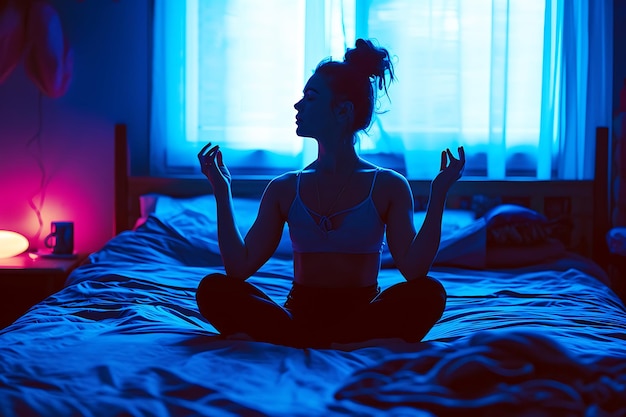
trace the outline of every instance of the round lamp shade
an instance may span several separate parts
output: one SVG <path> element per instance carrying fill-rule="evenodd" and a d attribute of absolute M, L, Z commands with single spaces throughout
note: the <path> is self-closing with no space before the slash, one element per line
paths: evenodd
<path fill-rule="evenodd" d="M 12 257 L 20 254 L 27 250 L 29 246 L 28 240 L 22 235 L 18 233 L 10 231 L 4 230 L 0 230 L 0 259 Z"/>

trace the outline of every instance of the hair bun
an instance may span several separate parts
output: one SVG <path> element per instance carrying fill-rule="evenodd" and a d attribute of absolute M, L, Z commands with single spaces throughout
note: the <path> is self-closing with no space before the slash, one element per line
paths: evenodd
<path fill-rule="evenodd" d="M 344 57 L 344 62 L 352 67 L 354 72 L 369 78 L 379 78 L 378 87 L 381 89 L 386 86 L 385 77 L 385 72 L 389 70 L 390 80 L 394 79 L 392 65 L 390 60 L 388 51 L 383 48 L 376 47 L 370 40 L 358 39 L 354 48 L 347 50 Z"/>

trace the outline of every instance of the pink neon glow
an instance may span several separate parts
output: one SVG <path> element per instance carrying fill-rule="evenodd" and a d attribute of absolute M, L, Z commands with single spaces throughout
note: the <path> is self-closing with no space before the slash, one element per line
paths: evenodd
<path fill-rule="evenodd" d="M 43 223 L 42 231 L 38 234 L 39 224 L 36 215 L 27 202 L 37 188 L 37 175 L 22 178 L 3 188 L 3 193 L 11 197 L 11 204 L 6 204 L 0 229 L 11 229 L 27 237 L 31 249 L 45 251 L 44 239 L 50 232 L 50 224 L 54 221 L 74 221 L 74 245 L 76 251 L 84 251 L 86 247 L 90 250 L 97 248 L 108 236 L 102 236 L 94 233 L 101 225 L 101 220 L 97 223 L 95 219 L 107 218 L 110 213 L 110 209 L 101 205 L 92 195 L 99 192 L 94 185 L 82 180 L 79 172 L 73 172 L 67 174 L 72 178 L 57 176 L 51 182 L 47 189 L 45 201 L 41 211 Z"/>

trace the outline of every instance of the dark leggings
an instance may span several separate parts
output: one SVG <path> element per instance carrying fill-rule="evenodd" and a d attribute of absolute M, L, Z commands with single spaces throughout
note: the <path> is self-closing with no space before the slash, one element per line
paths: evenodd
<path fill-rule="evenodd" d="M 200 312 L 221 334 L 226 336 L 237 333 L 246 333 L 255 340 L 298 347 L 326 347 L 333 343 L 349 343 L 381 338 L 401 338 L 408 342 L 419 342 L 443 314 L 446 302 L 446 293 L 442 285 L 434 278 L 426 277 L 408 282 L 398 283 L 379 293 L 377 286 L 361 288 L 333 289 L 306 287 L 294 283 L 284 307 L 279 305 L 257 287 L 245 281 L 217 273 L 208 275 L 201 281 L 196 296 Z"/>

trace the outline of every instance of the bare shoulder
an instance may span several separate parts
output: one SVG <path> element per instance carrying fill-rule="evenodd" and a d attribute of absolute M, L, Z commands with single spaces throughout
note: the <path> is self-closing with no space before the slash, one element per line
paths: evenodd
<path fill-rule="evenodd" d="M 268 184 L 266 188 L 266 192 L 274 193 L 278 195 L 282 195 L 287 194 L 295 191 L 297 176 L 299 171 L 291 171 L 283 174 L 272 179 Z"/>
<path fill-rule="evenodd" d="M 377 186 L 381 189 L 385 190 L 388 194 L 392 195 L 405 194 L 410 190 L 410 186 L 408 180 L 401 174 L 396 171 L 389 169 L 381 168 L 378 175 L 377 180 Z"/>
<path fill-rule="evenodd" d="M 374 193 L 374 198 L 378 211 L 385 222 L 388 223 L 389 216 L 392 215 L 392 211 L 399 211 L 412 210 L 413 204 L 413 198 L 411 189 L 409 183 L 405 177 L 394 170 L 378 167 L 378 171 Z"/>
<path fill-rule="evenodd" d="M 295 196 L 296 186 L 298 171 L 290 171 L 271 180 L 266 187 L 263 197 L 264 202 L 274 206 L 278 206 L 281 216 L 286 219 L 290 207 Z"/>

